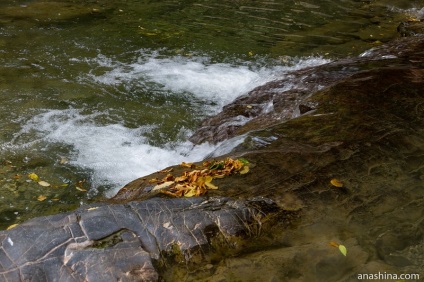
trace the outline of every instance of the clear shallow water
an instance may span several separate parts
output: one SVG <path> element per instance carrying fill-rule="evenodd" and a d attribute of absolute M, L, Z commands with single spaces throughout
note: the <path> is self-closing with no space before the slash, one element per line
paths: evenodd
<path fill-rule="evenodd" d="M 5 226 L 29 216 L 71 209 L 95 196 L 112 195 L 120 187 L 133 179 L 182 161 L 200 160 L 217 148 L 206 144 L 195 147 L 186 140 L 202 119 L 217 112 L 226 104 L 257 86 L 284 75 L 287 71 L 324 63 L 331 59 L 357 54 L 394 36 L 398 21 L 409 16 L 420 15 L 423 3 L 419 1 L 377 1 L 369 2 L 347 1 L 265 1 L 185 1 L 181 2 L 167 1 L 1 1 L 0 6 L 0 117 L 2 127 L 0 131 L 1 186 L 0 221 Z M 28 173 L 35 173 L 55 187 L 42 187 L 27 177 Z M 40 195 L 47 196 L 43 202 L 37 200 Z"/>

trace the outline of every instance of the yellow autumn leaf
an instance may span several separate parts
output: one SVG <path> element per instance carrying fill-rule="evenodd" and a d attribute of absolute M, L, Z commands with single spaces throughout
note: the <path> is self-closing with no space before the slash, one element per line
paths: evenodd
<path fill-rule="evenodd" d="M 87 192 L 87 190 L 77 186 L 75 188 L 80 191 L 83 192 Z"/>
<path fill-rule="evenodd" d="M 100 207 L 92 207 L 90 208 L 86 209 L 89 211 L 98 209 Z"/>
<path fill-rule="evenodd" d="M 154 179 L 151 179 L 147 182 L 152 183 L 158 182 L 160 181 L 156 178 L 152 178 Z"/>
<path fill-rule="evenodd" d="M 17 226 L 19 224 L 13 224 L 9 226 L 5 229 L 8 230 L 9 230 Z"/>
<path fill-rule="evenodd" d="M 190 168 L 193 168 L 194 164 L 192 163 L 187 163 L 183 162 L 179 165 Z"/>
<path fill-rule="evenodd" d="M 37 182 L 39 181 L 39 179 L 38 175 L 34 173 L 30 173 L 28 176 L 29 178 Z"/>
<path fill-rule="evenodd" d="M 44 201 L 47 197 L 43 195 L 41 195 L 37 197 L 37 200 L 40 201 Z"/>
<path fill-rule="evenodd" d="M 187 197 L 191 197 L 196 196 L 196 190 L 197 189 L 193 188 L 188 191 L 189 192 L 184 193 L 184 196 Z"/>
<path fill-rule="evenodd" d="M 40 181 L 37 183 L 41 186 L 45 187 L 49 187 L 50 185 L 51 184 L 45 181 Z"/>
<path fill-rule="evenodd" d="M 333 186 L 341 188 L 339 187 L 343 187 L 343 182 L 342 182 L 339 180 L 335 178 L 332 178 L 330 182 Z"/>
<path fill-rule="evenodd" d="M 238 172 L 241 174 L 245 174 L 249 172 L 249 166 L 245 165 L 246 166 L 243 166 L 241 170 Z"/>
<path fill-rule="evenodd" d="M 345 256 L 347 255 L 347 250 L 345 246 L 343 245 L 339 245 L 338 247 L 341 253 Z"/>
<path fill-rule="evenodd" d="M 210 182 L 205 182 L 204 184 L 206 185 L 208 189 L 213 189 L 214 190 L 218 189 L 218 186 L 216 186 Z"/>

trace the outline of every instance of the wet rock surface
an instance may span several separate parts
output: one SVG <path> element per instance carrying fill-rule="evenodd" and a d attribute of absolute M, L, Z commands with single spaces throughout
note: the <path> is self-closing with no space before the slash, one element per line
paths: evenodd
<path fill-rule="evenodd" d="M 422 255 L 424 232 L 424 192 L 423 188 L 424 122 L 424 37 L 410 37 L 371 50 L 359 57 L 292 73 L 289 78 L 269 83 L 238 99 L 217 116 L 205 121 L 209 129 L 202 128 L 192 137 L 202 141 L 218 142 L 222 138 L 244 135 L 244 141 L 229 154 L 221 157 L 243 158 L 251 162 L 250 173 L 213 180 L 220 189 L 207 192 L 209 196 L 224 195 L 241 198 L 261 195 L 272 199 L 285 209 L 299 212 L 299 220 L 293 227 L 274 233 L 271 239 L 259 248 L 246 249 L 243 255 L 221 260 L 206 270 L 200 268 L 194 273 L 177 266 L 162 273 L 168 281 L 183 279 L 190 281 L 312 281 L 358 281 L 358 274 L 418 274 L 423 278 L 424 260 Z M 152 198 L 149 179 L 164 177 L 163 173 L 157 173 L 131 182 L 117 194 L 115 200 Z M 284 111 L 255 112 L 249 107 L 243 108 L 246 113 L 235 112 L 244 105 L 269 104 L 281 109 L 288 105 L 287 116 Z M 223 133 L 220 126 L 239 115 L 248 117 L 251 121 Z M 298 88 L 283 89 L 288 80 L 302 82 L 308 86 L 305 92 Z M 330 242 L 346 245 L 348 253 L 345 258 Z M 330 183 L 335 178 L 344 185 L 338 188 Z M 188 168 L 175 166 L 176 175 Z M 210 130 L 216 134 L 202 134 Z"/>
<path fill-rule="evenodd" d="M 237 174 L 212 181 L 220 188 L 208 191 L 207 198 L 166 199 L 166 195 L 152 191 L 152 178 L 164 178 L 169 170 L 143 177 L 128 184 L 108 203 L 86 207 L 70 213 L 32 220 L 0 234 L 2 245 L 0 260 L 3 278 L 15 281 L 35 273 L 45 280 L 67 277 L 68 281 L 107 279 L 188 281 L 358 281 L 359 274 L 417 274 L 424 278 L 424 191 L 422 183 L 424 175 L 424 37 L 417 36 L 402 39 L 366 52 L 361 56 L 291 73 L 281 80 L 272 82 L 256 89 L 227 106 L 222 113 L 205 121 L 191 139 L 196 142 L 216 142 L 236 136 L 244 139 L 231 153 L 216 158 L 243 158 L 251 162 L 248 174 Z M 176 176 L 191 169 L 184 166 L 174 166 L 171 173 Z M 345 257 L 334 247 L 335 243 L 344 245 L 348 251 Z M 331 184 L 335 178 L 340 187 Z"/>
<path fill-rule="evenodd" d="M 159 261 L 162 255 L 172 255 L 187 263 L 201 255 L 203 249 L 218 248 L 223 249 L 227 245 L 242 243 L 243 239 L 250 238 L 257 235 L 263 216 L 279 209 L 272 201 L 263 198 L 244 201 L 220 197 L 207 199 L 198 197 L 190 199 L 153 199 L 141 202 L 132 202 L 126 205 L 114 205 L 98 204 L 84 207 L 72 212 L 30 220 L 8 231 L 0 232 L 1 245 L 0 250 L 0 280 L 5 281 L 157 281 L 159 276 L 152 260 Z"/>

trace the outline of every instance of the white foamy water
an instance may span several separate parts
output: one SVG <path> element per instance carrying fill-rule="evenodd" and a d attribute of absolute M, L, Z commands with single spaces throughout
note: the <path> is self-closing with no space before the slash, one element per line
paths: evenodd
<path fill-rule="evenodd" d="M 209 57 L 201 56 L 178 56 L 162 58 L 159 53 L 142 49 L 136 63 L 125 64 L 100 55 L 91 62 L 100 67 L 111 69 L 99 75 L 89 74 L 89 79 L 101 84 L 117 86 L 127 86 L 128 90 L 135 85 L 141 88 L 151 88 L 155 93 L 159 92 L 179 94 L 188 93 L 209 104 L 213 103 L 215 113 L 239 96 L 246 93 L 255 87 L 282 76 L 285 72 L 325 63 L 329 61 L 319 58 L 298 59 L 292 66 L 276 65 L 266 67 L 262 66 L 254 66 L 250 63 L 245 62 L 236 64 L 226 63 L 211 63 Z"/>
<path fill-rule="evenodd" d="M 143 135 L 150 128 L 142 127 L 133 129 L 125 127 L 119 124 L 113 124 L 101 126 L 92 122 L 93 118 L 99 114 L 83 115 L 76 109 L 62 110 L 52 110 L 34 117 L 24 126 L 20 134 L 25 134 L 35 130 L 42 136 L 40 141 L 51 143 L 59 143 L 73 146 L 73 153 L 70 157 L 70 164 L 92 171 L 92 177 L 91 181 L 94 187 L 102 185 L 111 185 L 117 188 L 121 187 L 130 181 L 142 176 L 159 170 L 171 165 L 185 161 L 196 161 L 201 159 L 213 150 L 213 146 L 206 144 L 194 147 L 189 141 L 173 146 L 169 145 L 162 148 L 151 146 Z M 112 190 L 107 194 L 111 197 L 117 190 Z"/>
<path fill-rule="evenodd" d="M 69 157 L 71 165 L 90 171 L 93 190 L 102 185 L 113 187 L 105 196 L 111 196 L 125 184 L 137 178 L 182 162 L 199 161 L 214 151 L 220 154 L 226 153 L 243 140 L 239 138 L 233 142 L 228 142 L 214 146 L 207 144 L 195 146 L 187 141 L 168 143 L 160 147 L 151 145 L 146 136 L 154 125 L 144 125 L 137 128 L 129 128 L 121 121 L 98 124 L 96 117 L 108 115 L 108 111 L 88 113 L 89 104 L 80 109 L 72 108 L 65 110 L 48 109 L 28 120 L 20 132 L 15 135 L 15 140 L 19 140 L 21 136 L 35 134 L 40 144 L 58 143 L 67 145 L 72 148 Z M 161 58 L 156 54 L 147 55 L 143 53 L 135 62 L 126 64 L 101 56 L 87 61 L 95 67 L 107 69 L 101 74 L 94 74 L 96 71 L 80 75 L 79 80 L 99 85 L 100 92 L 102 87 L 119 86 L 135 88 L 140 87 L 154 95 L 167 95 L 184 92 L 195 97 L 210 107 L 212 102 L 216 111 L 237 97 L 266 82 L 282 76 L 288 71 L 325 63 L 325 60 L 318 58 L 305 59 L 292 66 L 257 67 L 253 68 L 246 64 L 210 63 L 206 57 L 187 57 Z M 29 146 L 16 141 L 13 145 L 15 149 L 20 146 Z M 33 140 L 30 146 L 34 146 Z"/>

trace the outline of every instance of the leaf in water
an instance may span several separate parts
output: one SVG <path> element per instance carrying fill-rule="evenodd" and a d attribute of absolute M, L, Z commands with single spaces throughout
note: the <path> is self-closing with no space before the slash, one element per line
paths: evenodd
<path fill-rule="evenodd" d="M 163 189 L 170 186 L 171 185 L 175 183 L 174 181 L 167 181 L 161 184 L 156 185 L 152 190 L 153 191 Z"/>
<path fill-rule="evenodd" d="M 47 197 L 43 195 L 41 195 L 37 197 L 37 200 L 40 201 L 44 201 Z"/>
<path fill-rule="evenodd" d="M 345 246 L 343 245 L 339 245 L 338 247 L 341 253 L 345 256 L 347 255 L 347 250 Z"/>
<path fill-rule="evenodd" d="M 329 245 L 334 247 L 339 248 L 339 244 L 333 241 L 332 240 L 329 244 Z"/>
<path fill-rule="evenodd" d="M 45 187 L 49 187 L 50 185 L 51 184 L 45 181 L 40 181 L 37 183 L 41 186 Z"/>
<path fill-rule="evenodd" d="M 77 181 L 76 186 L 75 188 L 80 191 L 83 192 L 87 192 L 87 191 L 84 187 L 84 185 L 86 181 L 85 179 L 83 180 Z"/>
<path fill-rule="evenodd" d="M 60 187 L 66 187 L 70 185 L 67 183 L 63 183 L 65 184 L 61 184 Z"/>
<path fill-rule="evenodd" d="M 86 209 L 89 211 L 98 209 L 100 207 L 92 207 L 90 208 Z"/>
<path fill-rule="evenodd" d="M 20 224 L 13 224 L 9 226 L 5 229 L 8 230 L 9 230 L 17 226 L 18 225 Z"/>
<path fill-rule="evenodd" d="M 38 175 L 34 173 L 30 173 L 28 176 L 29 178 L 37 182 L 39 181 L 39 179 Z"/>
<path fill-rule="evenodd" d="M 339 188 L 342 187 L 343 187 L 343 182 L 342 182 L 335 178 L 331 179 L 330 183 L 334 186 Z"/>
<path fill-rule="evenodd" d="M 59 162 L 60 164 L 64 164 L 68 163 L 68 159 L 64 157 L 61 157 L 60 161 Z"/>

